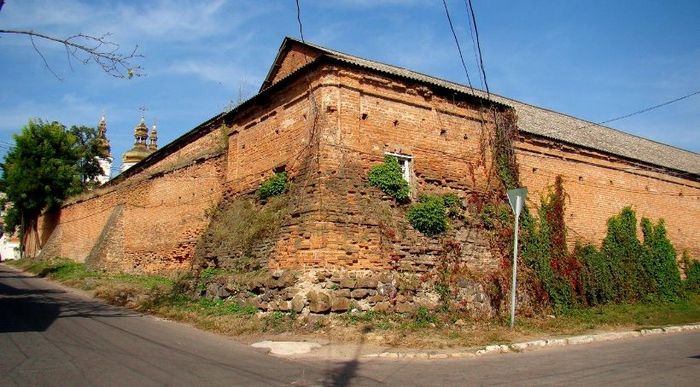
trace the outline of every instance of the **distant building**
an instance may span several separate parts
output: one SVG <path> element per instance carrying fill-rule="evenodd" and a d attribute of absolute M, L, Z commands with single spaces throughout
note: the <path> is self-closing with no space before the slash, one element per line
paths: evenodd
<path fill-rule="evenodd" d="M 110 180 L 111 176 L 112 159 L 111 154 L 111 149 L 109 141 L 106 136 L 106 132 L 107 128 L 105 116 L 102 114 L 98 127 L 98 139 L 101 148 L 106 149 L 107 156 L 104 158 L 98 158 L 98 161 L 103 174 L 97 177 L 97 181 L 101 184 L 103 184 Z"/>
<path fill-rule="evenodd" d="M 11 203 L 6 203 L 4 207 L 0 207 L 0 254 L 1 260 L 11 260 L 20 258 L 20 246 L 19 239 L 16 233 L 11 234 L 6 232 L 5 233 L 4 220 L 5 211 L 11 207 Z M 5 194 L 0 191 L 0 198 L 5 198 Z"/>
<path fill-rule="evenodd" d="M 145 123 L 143 115 L 140 122 L 135 128 L 134 131 L 135 143 L 133 148 L 123 154 L 122 165 L 120 172 L 124 172 L 128 169 L 148 156 L 152 153 L 157 150 L 157 130 L 156 125 L 153 125 L 150 135 L 150 143 L 149 138 L 148 128 Z"/>

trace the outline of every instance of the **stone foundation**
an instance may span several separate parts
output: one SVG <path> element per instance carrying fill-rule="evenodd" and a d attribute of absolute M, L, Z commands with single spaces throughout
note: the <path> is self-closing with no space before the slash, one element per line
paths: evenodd
<path fill-rule="evenodd" d="M 426 280 L 424 275 L 411 273 L 389 272 L 320 270 L 303 271 L 285 270 L 254 274 L 222 275 L 209 281 L 200 296 L 218 299 L 227 299 L 246 306 L 253 306 L 262 312 L 270 312 L 274 311 L 299 313 L 303 315 L 316 314 L 343 313 L 354 310 L 362 311 L 391 312 L 413 314 L 420 308 L 434 311 L 443 305 L 432 281 Z M 482 284 L 474 279 L 464 278 L 457 281 L 454 291 L 453 306 L 457 306 L 463 311 L 476 317 L 493 317 L 496 312 L 491 305 L 491 301 Z"/>

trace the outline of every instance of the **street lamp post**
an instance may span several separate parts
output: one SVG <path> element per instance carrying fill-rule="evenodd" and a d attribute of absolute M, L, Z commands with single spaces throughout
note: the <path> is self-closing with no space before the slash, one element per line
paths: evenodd
<path fill-rule="evenodd" d="M 509 202 L 515 216 L 514 236 L 512 281 L 511 294 L 510 327 L 513 329 L 514 325 L 516 298 L 517 274 L 517 260 L 519 225 L 519 219 L 527 193 L 527 188 L 518 188 L 516 189 L 508 190 L 507 194 Z"/>

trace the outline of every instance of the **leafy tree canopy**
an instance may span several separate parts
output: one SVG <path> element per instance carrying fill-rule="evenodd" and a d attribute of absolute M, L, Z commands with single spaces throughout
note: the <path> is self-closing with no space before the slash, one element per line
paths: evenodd
<path fill-rule="evenodd" d="M 80 192 L 94 184 L 95 177 L 102 173 L 95 157 L 104 156 L 104 148 L 100 147 L 95 128 L 73 127 L 67 131 L 64 125 L 57 122 L 45 122 L 41 120 L 30 120 L 20 133 L 14 135 L 15 145 L 7 154 L 0 168 L 2 172 L 0 179 L 0 187 L 5 192 L 7 201 L 11 202 L 13 207 L 6 213 L 5 222 L 7 231 L 13 231 L 23 222 L 33 224 L 42 210 L 56 208 L 69 196 Z"/>
<path fill-rule="evenodd" d="M 109 158 L 109 150 L 108 145 L 100 140 L 97 129 L 92 127 L 80 126 L 73 126 L 67 131 L 75 137 L 76 141 L 75 147 L 78 155 L 78 168 L 80 179 L 81 190 L 92 189 L 99 185 L 97 178 L 103 172 L 99 163 L 98 158 Z"/>

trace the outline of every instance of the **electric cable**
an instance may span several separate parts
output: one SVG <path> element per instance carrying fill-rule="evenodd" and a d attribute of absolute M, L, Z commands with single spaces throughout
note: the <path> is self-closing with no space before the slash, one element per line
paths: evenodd
<path fill-rule="evenodd" d="M 463 68 L 470 88 L 473 95 L 474 92 L 471 80 L 468 71 L 459 42 L 453 24 L 449 11 L 446 1 L 447 0 L 443 0 L 444 7 L 451 31 L 455 41 L 461 62 Z"/>
<path fill-rule="evenodd" d="M 472 23 L 473 25 L 476 38 L 476 43 L 478 51 L 479 61 L 478 66 L 480 67 L 481 71 L 483 77 L 484 85 L 487 95 L 487 99 L 490 99 L 490 92 L 485 71 L 485 67 L 483 62 L 483 58 L 478 30 L 476 19 L 473 8 L 471 0 L 464 0 L 468 1 L 468 5 L 471 16 Z"/>
<path fill-rule="evenodd" d="M 691 97 L 700 94 L 700 90 L 688 94 L 656 105 L 654 105 L 634 112 L 619 116 L 614 118 L 599 122 L 595 123 L 591 123 L 577 128 L 578 129 L 582 129 L 597 125 L 601 125 L 620 120 L 651 111 L 661 107 L 669 105 L 674 103 Z"/>
<path fill-rule="evenodd" d="M 302 43 L 306 43 L 305 42 L 303 34 L 303 27 L 301 19 L 301 14 L 299 0 L 296 0 L 297 18 L 299 29 L 300 36 Z"/>

